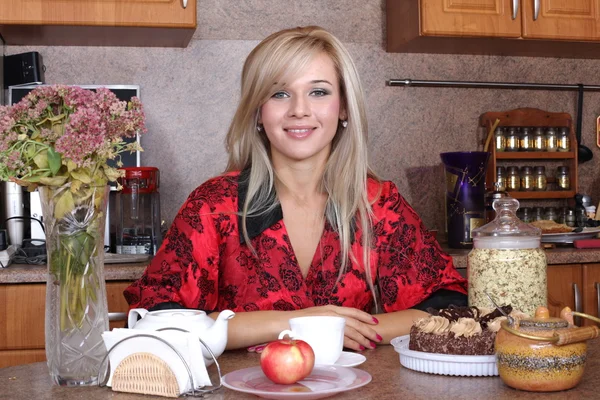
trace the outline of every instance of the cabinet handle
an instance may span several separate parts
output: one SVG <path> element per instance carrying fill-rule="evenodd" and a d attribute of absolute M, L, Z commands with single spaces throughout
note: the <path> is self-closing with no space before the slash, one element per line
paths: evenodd
<path fill-rule="evenodd" d="M 110 312 L 109 311 L 108 316 L 109 321 L 126 321 L 127 319 L 128 314 L 123 312 Z"/>
<path fill-rule="evenodd" d="M 519 0 L 512 0 L 512 18 L 514 21 L 517 17 L 519 5 Z"/>
<path fill-rule="evenodd" d="M 184 9 L 188 7 L 187 6 L 188 0 L 182 0 L 182 6 Z"/>
<path fill-rule="evenodd" d="M 582 312 L 581 301 L 581 294 L 577 284 L 573 282 L 574 297 L 574 301 L 575 311 L 580 312 Z M 574 321 L 575 325 L 580 326 L 580 321 L 582 319 L 578 316 L 574 316 Z"/>
<path fill-rule="evenodd" d="M 600 283 L 596 282 L 595 282 L 594 286 L 595 286 L 597 298 L 597 305 L 598 307 L 597 314 L 600 318 Z"/>
<path fill-rule="evenodd" d="M 535 22 L 538 18 L 540 9 L 540 0 L 534 0 L 534 14 L 533 19 Z"/>

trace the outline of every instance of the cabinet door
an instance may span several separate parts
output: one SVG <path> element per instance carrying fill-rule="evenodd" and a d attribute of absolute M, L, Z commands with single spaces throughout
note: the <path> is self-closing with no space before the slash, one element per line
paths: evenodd
<path fill-rule="evenodd" d="M 420 0 L 421 10 L 421 34 L 427 36 L 437 36 L 441 35 L 456 36 L 517 38 L 521 36 L 521 14 L 520 7 L 513 11 L 513 0 Z"/>
<path fill-rule="evenodd" d="M 599 307 L 600 303 L 600 264 L 583 264 L 583 312 L 600 318 L 600 311 Z M 586 319 L 584 325 L 598 325 L 594 322 Z"/>
<path fill-rule="evenodd" d="M 535 15 L 534 0 L 523 2 L 523 37 L 537 39 L 595 41 L 600 40 L 600 16 L 598 15 L 600 0 L 539 0 L 539 9 L 537 19 L 534 20 Z"/>
<path fill-rule="evenodd" d="M 547 269 L 548 299 L 548 306 L 551 316 L 559 316 L 560 311 L 567 306 L 574 310 L 577 308 L 582 309 L 581 303 L 582 283 L 582 266 L 579 264 L 568 264 L 564 265 L 549 265 Z"/>
<path fill-rule="evenodd" d="M 43 25 L 76 25 L 99 26 L 132 26 L 155 27 L 196 27 L 196 0 L 74 0 L 70 1 L 60 0 L 0 0 L 0 24 Z M 188 3 L 186 8 L 182 7 L 184 2 Z"/>

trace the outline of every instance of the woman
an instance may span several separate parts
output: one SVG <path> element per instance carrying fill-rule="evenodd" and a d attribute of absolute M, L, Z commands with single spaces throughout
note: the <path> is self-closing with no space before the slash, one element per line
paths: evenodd
<path fill-rule="evenodd" d="M 426 315 L 424 311 L 429 305 L 465 304 L 465 282 L 414 211 L 399 194 L 393 183 L 380 181 L 367 165 L 367 126 L 363 94 L 356 69 L 345 47 L 328 32 L 317 26 L 280 31 L 266 38 L 250 53 L 243 68 L 241 100 L 227 135 L 229 163 L 225 173 L 206 182 L 191 193 L 177 215 L 161 248 L 141 278 L 124 292 L 130 306 L 152 309 L 171 307 L 199 308 L 215 315 L 223 309 L 232 309 L 238 313 L 229 323 L 228 349 L 239 348 L 276 339 L 278 333 L 288 328 L 288 318 L 307 315 L 338 315 L 346 318 L 345 347 L 361 351 L 408 332 L 414 319 Z"/>

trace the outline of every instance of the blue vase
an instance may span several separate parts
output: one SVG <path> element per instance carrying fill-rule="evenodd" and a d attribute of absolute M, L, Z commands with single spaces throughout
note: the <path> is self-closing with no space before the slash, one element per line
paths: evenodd
<path fill-rule="evenodd" d="M 447 187 L 446 194 L 446 225 L 448 236 L 448 247 L 453 248 L 472 248 L 472 242 L 471 231 L 485 223 L 485 182 L 487 163 L 490 152 L 448 152 L 439 154 L 445 167 L 446 183 Z"/>

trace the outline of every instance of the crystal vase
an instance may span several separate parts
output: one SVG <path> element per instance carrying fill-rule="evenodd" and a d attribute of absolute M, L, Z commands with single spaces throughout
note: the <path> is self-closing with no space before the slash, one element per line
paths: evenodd
<path fill-rule="evenodd" d="M 49 372 L 55 384 L 63 386 L 84 386 L 97 385 L 99 373 L 105 374 L 106 365 L 101 365 L 106 351 L 101 334 L 108 329 L 107 301 L 104 274 L 104 232 L 109 186 L 95 186 L 75 185 L 70 182 L 62 187 L 39 186 L 44 221 L 48 264 L 46 294 L 45 327 L 45 346 Z"/>

